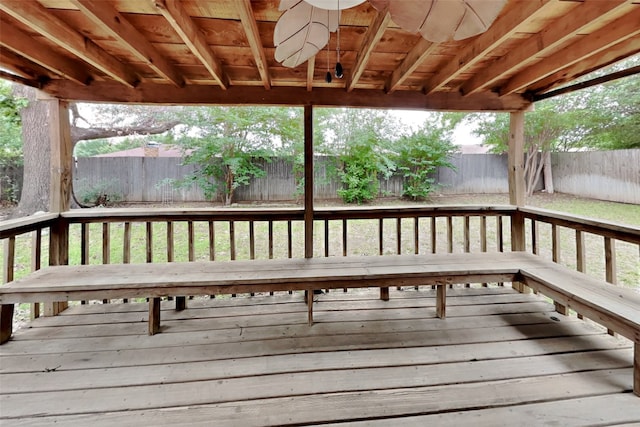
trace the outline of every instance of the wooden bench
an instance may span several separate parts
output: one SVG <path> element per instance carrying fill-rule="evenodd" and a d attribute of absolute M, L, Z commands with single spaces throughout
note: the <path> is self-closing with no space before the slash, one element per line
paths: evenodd
<path fill-rule="evenodd" d="M 239 293 L 303 290 L 307 293 L 308 323 L 313 324 L 313 291 L 317 289 L 380 287 L 382 299 L 388 299 L 388 286 L 437 285 L 436 315 L 442 319 L 446 315 L 446 285 L 464 283 L 505 282 L 521 282 L 562 304 L 634 341 L 634 392 L 640 395 L 640 295 L 631 290 L 614 286 L 525 252 L 483 253 L 412 255 L 214 262 L 64 266 L 49 267 L 0 287 L 1 321 L 0 330 L 2 343 L 10 338 L 14 303 L 46 302 L 132 298 L 149 298 L 149 335 L 160 332 L 160 298 L 169 296 L 234 294 Z"/>

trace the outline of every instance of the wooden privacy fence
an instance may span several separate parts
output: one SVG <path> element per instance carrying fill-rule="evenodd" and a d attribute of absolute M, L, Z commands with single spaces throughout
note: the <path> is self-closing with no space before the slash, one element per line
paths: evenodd
<path fill-rule="evenodd" d="M 96 190 L 103 190 L 119 196 L 121 201 L 136 202 L 162 202 L 207 201 L 202 191 L 195 185 L 184 188 L 171 184 L 170 180 L 179 180 L 196 170 L 195 165 L 182 165 L 182 158 L 124 157 L 92 157 L 77 159 L 74 174 L 74 187 L 77 195 Z M 448 193 L 497 193 L 508 192 L 506 156 L 500 155 L 457 154 L 450 159 L 456 169 L 439 168 L 434 177 L 438 185 L 438 191 Z M 286 159 L 274 159 L 260 162 L 266 173 L 265 177 L 252 179 L 250 185 L 237 188 L 235 195 L 235 201 L 289 201 L 298 198 L 299 191 L 291 162 Z M 314 164 L 315 171 L 314 196 L 320 199 L 337 199 L 337 190 L 341 188 L 340 180 L 331 172 L 336 160 L 318 155 Z M 379 196 L 402 196 L 402 177 L 393 175 L 389 180 L 380 180 Z"/>

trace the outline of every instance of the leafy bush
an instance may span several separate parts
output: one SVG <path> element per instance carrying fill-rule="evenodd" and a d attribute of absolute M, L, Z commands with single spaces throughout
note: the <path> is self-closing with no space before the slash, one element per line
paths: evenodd
<path fill-rule="evenodd" d="M 378 174 L 382 174 L 385 178 L 389 177 L 395 168 L 395 165 L 384 155 L 376 151 L 374 142 L 370 141 L 365 141 L 362 143 L 350 146 L 347 152 L 342 158 L 344 163 L 344 167 L 340 174 L 340 178 L 343 188 L 337 191 L 338 195 L 347 203 L 355 203 L 360 204 L 371 201 L 377 197 L 379 190 Z"/>
<path fill-rule="evenodd" d="M 122 200 L 122 194 L 117 190 L 118 184 L 118 180 L 111 180 L 91 185 L 84 179 L 76 183 L 76 194 L 80 203 L 92 206 L 109 206 L 119 202 Z"/>

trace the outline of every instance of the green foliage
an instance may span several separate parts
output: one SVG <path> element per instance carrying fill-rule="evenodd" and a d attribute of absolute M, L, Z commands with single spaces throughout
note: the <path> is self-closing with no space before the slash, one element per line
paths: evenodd
<path fill-rule="evenodd" d="M 108 139 L 84 140 L 77 143 L 74 148 L 74 156 L 79 157 L 90 157 L 98 155 L 111 153 L 130 149 L 139 147 L 145 144 L 146 139 L 133 139 L 127 138 L 121 141 L 113 142 Z"/>
<path fill-rule="evenodd" d="M 22 164 L 23 160 L 21 133 L 21 127 L 20 110 L 28 105 L 28 101 L 23 98 L 17 98 L 12 95 L 10 84 L 0 80 L 0 164 L 7 165 L 18 165 Z"/>
<path fill-rule="evenodd" d="M 403 138 L 399 141 L 399 150 L 397 158 L 398 169 L 403 175 L 403 196 L 413 200 L 425 200 L 434 189 L 435 181 L 433 175 L 438 167 L 445 167 L 454 168 L 448 159 L 455 148 L 450 141 L 451 126 L 432 126 L 421 130 Z"/>
<path fill-rule="evenodd" d="M 92 185 L 86 180 L 84 179 L 77 182 L 75 186 L 77 195 L 80 202 L 83 204 L 91 206 L 109 206 L 122 201 L 122 194 L 117 190 L 118 186 L 118 180 L 111 180 Z"/>
<path fill-rule="evenodd" d="M 226 205 L 232 203 L 235 190 L 241 186 L 248 185 L 251 179 L 265 176 L 259 161 L 267 161 L 276 153 L 292 147 L 301 128 L 300 115 L 293 109 L 258 107 L 202 107 L 183 110 L 182 122 L 191 128 L 189 135 L 178 135 L 175 142 L 181 146 L 185 154 L 185 164 L 193 164 L 198 166 L 197 170 L 183 180 L 182 185 L 197 184 L 205 193 L 206 197 L 211 198 L 221 195 Z"/>
<path fill-rule="evenodd" d="M 379 184 L 378 175 L 382 174 L 385 178 L 389 177 L 395 168 L 394 164 L 388 157 L 376 150 L 376 137 L 370 134 L 370 138 L 366 140 L 361 140 L 356 144 L 349 145 L 348 150 L 341 158 L 344 164 L 344 168 L 339 174 L 343 188 L 337 191 L 338 195 L 347 203 L 355 203 L 360 204 L 373 200 L 377 197 L 379 190 Z"/>

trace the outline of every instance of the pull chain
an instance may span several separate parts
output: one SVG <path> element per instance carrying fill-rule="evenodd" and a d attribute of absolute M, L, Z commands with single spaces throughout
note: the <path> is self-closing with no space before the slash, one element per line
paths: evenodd
<path fill-rule="evenodd" d="M 326 83 L 331 83 L 332 79 L 332 76 L 330 70 L 330 47 L 329 49 L 330 41 L 330 31 L 329 34 L 329 40 L 327 43 L 326 58 L 327 56 L 327 72 L 325 76 L 325 79 Z M 328 19 L 327 22 L 329 22 L 330 16 L 330 11 L 327 11 L 328 15 Z"/>
<path fill-rule="evenodd" d="M 344 76 L 343 72 L 343 68 L 340 62 L 340 19 L 341 15 L 340 6 L 340 0 L 337 1 L 338 11 L 338 16 L 337 39 L 337 47 L 336 51 L 337 55 L 337 60 L 335 68 L 335 77 L 340 79 Z"/>

